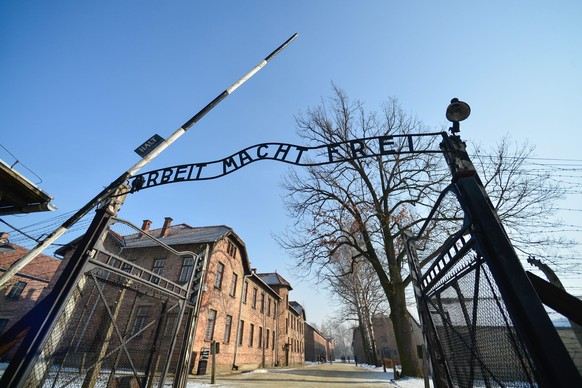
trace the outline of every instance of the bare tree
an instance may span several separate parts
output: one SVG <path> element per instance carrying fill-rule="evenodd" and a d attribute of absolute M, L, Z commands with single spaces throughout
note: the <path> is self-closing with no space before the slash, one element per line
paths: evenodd
<path fill-rule="evenodd" d="M 400 147 L 407 147 L 395 141 L 395 154 L 346 161 L 341 164 L 309 167 L 305 173 L 291 172 L 282 185 L 287 192 L 286 206 L 295 223 L 285 234 L 278 237 L 279 243 L 297 259 L 298 268 L 321 279 L 333 264 L 338 251 L 348 246 L 352 263 L 366 261 L 373 269 L 389 305 L 404 376 L 421 376 L 421 371 L 413 342 L 405 290 L 411 279 L 405 265 L 404 233 L 414 233 L 422 225 L 436 198 L 451 179 L 441 156 L 422 151 L 438 149 L 439 137 L 415 137 L 409 137 L 417 154 L 400 153 Z M 517 249 L 522 251 L 565 244 L 563 240 L 553 238 L 551 233 L 538 233 L 547 225 L 555 201 L 564 193 L 559 184 L 549 178 L 547 173 L 533 173 L 526 168 L 533 151 L 533 147 L 513 145 L 506 137 L 493 151 L 488 152 L 478 147 L 473 161 L 496 209 Z M 344 91 L 333 85 L 333 96 L 296 118 L 298 133 L 310 145 L 345 144 L 344 154 L 350 153 L 348 140 L 366 137 L 428 133 L 423 124 L 413 116 L 404 112 L 395 99 L 391 99 L 381 107 L 380 112 L 365 112 L 361 102 L 349 99 Z M 428 234 L 443 244 L 449 236 L 450 228 L 463 219 L 456 199 L 452 198 L 449 206 L 445 206 L 435 219 L 443 222 L 433 222 Z M 424 258 L 423 263 L 429 262 L 439 251 L 439 243 L 433 247 L 434 254 Z"/>
<path fill-rule="evenodd" d="M 352 354 L 351 350 L 352 336 L 352 327 L 347 324 L 343 321 L 333 319 L 328 322 L 329 331 L 329 335 L 334 338 L 334 343 L 336 359 L 339 357 L 345 357 L 346 359 Z"/>
<path fill-rule="evenodd" d="M 405 254 L 401 231 L 414 228 L 431 207 L 433 198 L 442 188 L 448 177 L 440 158 L 432 154 L 397 154 L 350 161 L 335 165 L 309 167 L 304 177 L 293 171 L 283 184 L 287 192 L 286 204 L 291 216 L 297 220 L 293 228 L 277 239 L 297 260 L 301 268 L 318 272 L 329 266 L 339 249 L 349 247 L 354 262 L 365 260 L 373 269 L 389 305 L 404 376 L 420 376 L 422 372 L 418 362 L 406 302 L 405 288 L 408 283 L 404 266 Z M 296 118 L 299 135 L 311 145 L 340 143 L 355 138 L 428 132 L 420 121 L 404 112 L 395 99 L 388 100 L 379 114 L 366 113 L 360 101 L 350 101 L 344 92 L 333 85 L 334 96 L 320 106 Z M 434 143 L 438 139 L 414 137 L 414 150 L 439 149 Z M 408 146 L 404 144 L 395 144 L 396 148 Z M 347 147 L 343 150 L 346 154 L 351 151 Z"/>
<path fill-rule="evenodd" d="M 341 315 L 344 321 L 356 320 L 358 324 L 368 363 L 374 365 L 378 365 L 374 328 L 372 322 L 372 318 L 380 313 L 387 313 L 388 309 L 387 303 L 377 276 L 370 264 L 362 258 L 353 259 L 358 254 L 346 245 L 337 250 L 329 265 L 324 269 L 325 273 L 322 277 L 325 284 L 342 306 Z"/>
<path fill-rule="evenodd" d="M 491 201 L 515 248 L 527 256 L 543 256 L 558 268 L 564 268 L 564 261 L 560 262 L 550 259 L 557 256 L 555 252 L 570 249 L 575 245 L 575 241 L 561 234 L 556 234 L 555 230 L 563 230 L 562 223 L 556 216 L 557 211 L 555 206 L 558 200 L 565 196 L 565 188 L 555 179 L 550 171 L 539 164 L 531 165 L 535 148 L 527 143 L 517 144 L 507 134 L 495 146 L 488 149 L 480 145 L 476 146 L 472 158 Z"/>

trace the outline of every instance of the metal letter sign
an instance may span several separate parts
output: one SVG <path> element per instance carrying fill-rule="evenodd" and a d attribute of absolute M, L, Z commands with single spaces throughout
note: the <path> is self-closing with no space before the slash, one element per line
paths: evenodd
<path fill-rule="evenodd" d="M 442 135 L 442 132 L 435 133 L 379 136 L 350 140 L 344 142 L 308 147 L 285 143 L 263 143 L 248 147 L 225 158 L 209 162 L 187 164 L 168 167 L 144 173 L 134 176 L 131 182 L 132 191 L 148 188 L 171 183 L 215 179 L 231 173 L 251 163 L 262 160 L 273 160 L 301 166 L 312 166 L 343 162 L 352 160 L 384 155 L 419 153 L 443 153 L 439 150 L 415 150 L 413 140 L 417 137 Z"/>
<path fill-rule="evenodd" d="M 139 156 L 143 158 L 147 155 L 153 150 L 160 144 L 165 140 L 160 136 L 161 135 L 156 134 L 142 144 L 136 149 L 134 150 Z"/>

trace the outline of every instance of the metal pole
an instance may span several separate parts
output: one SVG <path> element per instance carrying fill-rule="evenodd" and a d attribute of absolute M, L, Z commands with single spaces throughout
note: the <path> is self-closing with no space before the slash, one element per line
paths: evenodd
<path fill-rule="evenodd" d="M 452 386 L 452 382 L 450 378 L 450 374 L 446 365 L 442 360 L 443 351 L 440 342 L 436 337 L 436 331 L 429 309 L 425 294 L 421 288 L 421 284 L 419 278 L 421 275 L 419 262 L 415 244 L 416 237 L 413 237 L 408 231 L 403 231 L 407 239 L 406 247 L 411 279 L 421 325 L 424 343 L 423 346 L 423 364 L 426 365 L 429 356 L 432 373 L 432 379 L 435 386 L 439 388 Z M 426 388 L 428 385 L 428 377 L 427 368 L 424 368 L 423 373 Z M 439 197 L 438 203 L 442 197 Z"/>
<path fill-rule="evenodd" d="M 211 355 L 212 359 L 211 376 L 211 383 L 209 384 L 215 384 L 216 361 L 216 341 L 213 340 L 211 344 Z"/>
<path fill-rule="evenodd" d="M 242 307 L 244 294 L 248 289 L 247 279 L 253 275 L 251 274 L 243 276 L 243 285 L 242 292 L 239 304 L 239 309 L 235 337 L 235 347 L 234 352 L 232 370 L 238 370 L 238 366 L 236 364 L 238 350 L 239 342 L 239 335 L 240 325 L 242 313 Z"/>
<path fill-rule="evenodd" d="M 200 274 L 199 287 L 195 300 L 188 313 L 188 317 L 185 329 L 185 338 L 184 345 L 181 349 L 175 372 L 173 387 L 186 387 L 192 356 L 192 349 L 195 342 L 195 337 L 202 298 L 203 288 L 205 284 L 205 277 L 207 266 L 211 256 L 210 245 L 203 245 L 204 249 L 203 256 L 199 254 L 196 260 L 195 269 L 198 264 L 198 260 L 204 260 Z M 166 378 L 171 361 L 172 351 L 169 351 L 168 361 L 165 368 L 162 381 Z M 194 270 L 189 286 L 189 293 L 192 289 L 194 280 L 196 274 Z M 174 335 L 172 342 L 172 349 L 176 340 Z M 184 308 L 188 307 L 185 300 Z M 183 311 L 179 314 L 182 318 Z"/>
<path fill-rule="evenodd" d="M 171 135 L 148 154 L 143 157 L 140 161 L 131 167 L 110 184 L 53 232 L 40 242 L 24 256 L 13 264 L 4 274 L 0 279 L 0 287 L 25 266 L 61 236 L 92 209 L 99 204 L 112 195 L 118 187 L 123 184 L 136 173 L 162 152 L 219 103 L 266 65 L 270 60 L 287 46 L 297 37 L 296 33 L 270 54 L 249 72 L 220 94 L 179 128 Z"/>

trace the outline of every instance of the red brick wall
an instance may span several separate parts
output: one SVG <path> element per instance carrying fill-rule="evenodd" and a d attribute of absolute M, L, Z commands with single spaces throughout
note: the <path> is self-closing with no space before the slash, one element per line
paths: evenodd
<path fill-rule="evenodd" d="M 193 351 L 198 355 L 194 369 L 196 371 L 200 352 L 204 348 L 210 348 L 211 341 L 205 339 L 208 322 L 208 317 L 211 310 L 216 311 L 213 339 L 220 343 L 220 353 L 216 356 L 217 368 L 222 369 L 230 369 L 235 362 L 238 367 L 250 369 L 263 366 L 263 358 L 265 367 L 273 366 L 276 362 L 275 357 L 276 350 L 272 340 L 277 324 L 275 313 L 275 305 L 277 298 L 260 280 L 253 276 L 245 275 L 239 250 L 234 257 L 230 256 L 227 249 L 228 239 L 222 239 L 214 247 L 208 264 L 205 282 L 206 290 L 203 294 Z M 226 315 L 232 316 L 230 340 L 225 342 Z M 219 289 L 215 287 L 218 267 L 219 263 L 223 265 L 222 285 Z M 244 321 L 242 344 L 237 344 L 237 330 L 240 320 Z M 237 274 L 237 282 L 235 296 L 231 295 L 231 289 L 233 274 Z M 247 281 L 247 298 L 246 303 L 242 303 L 243 283 Z M 250 341 L 251 325 L 254 326 L 252 346 Z M 265 296 L 263 310 L 261 313 L 261 295 Z M 252 306 L 256 289 L 256 305 Z M 268 350 L 266 335 L 269 330 Z M 259 334 L 262 330 L 262 340 L 259 339 Z M 272 308 L 269 313 L 269 300 Z"/>
<path fill-rule="evenodd" d="M 4 326 L 0 333 L 4 332 L 8 329 L 29 311 L 39 300 L 42 292 L 46 288 L 60 263 L 60 260 L 41 254 L 34 259 L 13 277 L 9 281 L 0 291 L 0 317 Z M 0 275 L 4 273 L 11 265 L 26 254 L 29 250 L 16 245 L 12 245 L 17 249 L 12 252 L 0 254 Z M 26 285 L 17 299 L 13 299 L 7 298 L 12 288 L 18 282 L 24 282 Z M 14 345 L 12 350 L 5 354 L 0 356 L 0 359 L 9 359 L 16 350 L 17 345 Z"/>
<path fill-rule="evenodd" d="M 335 360 L 334 343 L 333 339 L 328 340 L 323 335 L 308 324 L 305 324 L 305 361 L 320 361 L 320 357 L 323 355 L 327 360 Z"/>

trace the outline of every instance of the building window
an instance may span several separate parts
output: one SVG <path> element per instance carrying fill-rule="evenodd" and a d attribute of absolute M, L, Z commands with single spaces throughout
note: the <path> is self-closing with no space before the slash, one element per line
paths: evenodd
<path fill-rule="evenodd" d="M 269 297 L 268 299 L 267 308 L 267 315 L 270 316 L 271 314 L 271 305 L 272 301 Z"/>
<path fill-rule="evenodd" d="M 285 331 L 286 329 L 285 333 L 288 334 L 289 332 L 289 319 L 287 316 L 286 320 L 285 329 L 286 327 Z"/>
<path fill-rule="evenodd" d="M 235 273 L 233 273 L 232 276 L 231 286 L 230 290 L 230 294 L 231 296 L 235 296 L 236 294 L 237 283 L 238 279 L 238 275 Z"/>
<path fill-rule="evenodd" d="M 276 334 L 274 330 L 273 329 L 272 336 L 272 348 L 274 351 L 275 343 L 275 334 Z"/>
<path fill-rule="evenodd" d="M 241 345 L 243 344 L 244 331 L 244 327 L 245 323 L 244 320 L 240 320 L 240 325 L 238 335 L 238 344 Z"/>
<path fill-rule="evenodd" d="M 216 277 L 214 287 L 220 289 L 222 285 L 222 281 L 224 272 L 224 268 L 225 268 L 224 264 L 223 264 L 219 262 L 217 268 Z"/>
<path fill-rule="evenodd" d="M 131 337 L 138 334 L 142 334 L 142 330 L 144 329 L 147 324 L 147 319 L 148 321 L 150 306 L 139 306 L 137 311 L 132 328 L 131 333 Z"/>
<path fill-rule="evenodd" d="M 231 332 L 232 320 L 232 316 L 228 315 L 227 314 L 225 321 L 224 339 L 224 343 L 229 343 L 230 341 Z"/>
<path fill-rule="evenodd" d="M 212 340 L 214 332 L 215 323 L 217 311 L 215 310 L 210 310 L 208 315 L 208 319 L 207 326 L 205 334 L 205 340 L 209 341 Z"/>
<path fill-rule="evenodd" d="M 249 341 L 249 347 L 252 347 L 254 343 L 254 324 L 250 324 Z"/>
<path fill-rule="evenodd" d="M 190 257 L 183 259 L 182 266 L 179 279 L 179 283 L 185 283 L 189 281 L 192 275 L 194 266 L 194 258 Z"/>
<path fill-rule="evenodd" d="M 247 296 L 248 286 L 248 282 L 244 282 L 243 287 L 243 289 L 242 302 L 246 304 L 247 302 Z"/>
<path fill-rule="evenodd" d="M 261 327 L 259 327 L 259 329 L 258 336 L 259 334 L 258 341 L 258 348 L 262 348 L 263 334 L 263 328 Z"/>
<path fill-rule="evenodd" d="M 253 288 L 253 292 L 252 299 L 253 297 L 252 304 L 252 308 L 255 308 L 256 310 L 257 300 L 257 288 Z"/>
<path fill-rule="evenodd" d="M 236 257 L 236 255 L 237 249 L 235 245 L 232 241 L 228 240 L 227 245 L 227 251 L 228 255 L 234 258 Z"/>
<path fill-rule="evenodd" d="M 17 282 L 13 284 L 6 297 L 6 299 L 18 300 L 23 291 L 27 284 L 26 282 L 21 281 L 17 281 Z"/>
<path fill-rule="evenodd" d="M 260 298 L 260 312 L 263 313 L 264 313 L 265 299 L 265 295 L 262 291 L 261 293 Z"/>
<path fill-rule="evenodd" d="M 154 262 L 152 272 L 158 275 L 162 275 L 166 259 L 156 259 Z M 156 284 L 158 284 L 160 279 L 158 277 L 154 276 L 153 278 L 152 276 L 152 282 Z"/>
<path fill-rule="evenodd" d="M 266 329 L 265 345 L 265 349 L 268 349 L 269 347 L 270 334 L 270 330 L 268 329 Z"/>

